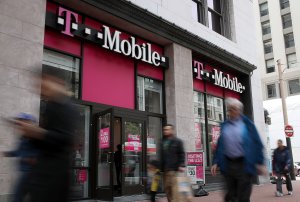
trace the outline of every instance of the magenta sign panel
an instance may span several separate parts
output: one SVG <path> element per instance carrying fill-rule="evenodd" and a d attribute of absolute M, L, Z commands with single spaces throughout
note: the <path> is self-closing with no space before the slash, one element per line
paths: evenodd
<path fill-rule="evenodd" d="M 106 128 L 104 128 L 100 130 L 99 135 L 99 148 L 101 149 L 105 149 L 110 147 L 110 128 L 108 127 Z"/>

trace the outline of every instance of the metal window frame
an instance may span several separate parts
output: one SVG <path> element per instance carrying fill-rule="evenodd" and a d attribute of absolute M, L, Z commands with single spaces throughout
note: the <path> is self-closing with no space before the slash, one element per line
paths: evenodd
<path fill-rule="evenodd" d="M 281 16 L 283 29 L 285 29 L 291 27 L 292 27 L 292 20 L 291 13 L 289 13 Z M 290 16 L 289 20 L 287 21 L 284 20 L 286 16 Z M 289 24 L 290 22 L 290 26 Z"/>
<path fill-rule="evenodd" d="M 287 48 L 294 47 L 295 45 L 294 36 L 293 32 L 285 34 L 284 35 L 285 48 Z M 291 35 L 292 37 L 292 38 L 290 37 Z"/>
<path fill-rule="evenodd" d="M 300 78 L 292 78 L 294 79 L 289 79 L 287 82 L 288 91 L 288 95 L 292 96 L 293 95 L 299 95 L 300 94 L 300 90 L 299 91 L 298 93 L 291 93 L 290 84 L 291 81 L 298 80 L 299 88 L 300 89 L 300 82 Z"/>
<path fill-rule="evenodd" d="M 277 87 L 276 83 L 268 83 L 270 84 L 266 84 L 266 93 L 267 99 L 271 99 L 276 98 L 278 97 L 277 92 Z M 269 95 L 269 91 L 268 86 L 271 86 L 272 84 L 275 88 L 274 87 L 275 96 L 270 97 Z"/>

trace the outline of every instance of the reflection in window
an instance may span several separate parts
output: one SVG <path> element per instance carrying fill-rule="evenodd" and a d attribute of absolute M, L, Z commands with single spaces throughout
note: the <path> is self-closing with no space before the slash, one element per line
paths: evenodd
<path fill-rule="evenodd" d="M 275 72 L 275 68 L 274 59 L 269 59 L 271 60 L 267 60 L 266 63 L 266 72 L 269 73 Z"/>
<path fill-rule="evenodd" d="M 293 33 L 288 33 L 290 34 L 286 34 L 284 35 L 285 45 L 286 48 L 294 47 L 295 46 Z"/>
<path fill-rule="evenodd" d="M 148 125 L 147 144 L 147 162 L 151 161 L 152 160 L 156 160 L 160 159 L 160 145 L 162 137 L 162 119 L 158 117 L 149 117 L 148 121 Z"/>
<path fill-rule="evenodd" d="M 195 146 L 196 150 L 205 150 L 204 145 L 205 147 L 205 115 L 204 98 L 204 94 L 199 92 L 194 91 L 194 111 L 195 129 Z"/>
<path fill-rule="evenodd" d="M 280 0 L 280 5 L 281 9 L 284 9 L 290 7 L 289 0 Z"/>
<path fill-rule="evenodd" d="M 261 17 L 269 14 L 268 9 L 268 3 L 267 2 L 265 3 L 260 4 L 260 15 Z"/>
<path fill-rule="evenodd" d="M 214 152 L 216 148 L 217 142 L 220 135 L 220 125 L 224 120 L 224 116 L 223 99 L 209 95 L 207 95 L 207 110 L 211 113 L 209 114 L 208 115 L 208 133 L 209 151 L 208 155 L 209 157 L 209 161 L 207 165 L 211 166 L 212 164 L 212 160 Z"/>
<path fill-rule="evenodd" d="M 292 53 L 294 54 L 288 54 L 287 56 L 287 60 L 288 68 L 293 68 L 297 66 L 297 62 L 296 53 Z"/>
<path fill-rule="evenodd" d="M 45 73 L 49 72 L 56 75 L 64 80 L 67 87 L 72 94 L 74 98 L 78 98 L 79 96 L 79 68 L 80 60 L 77 58 L 67 55 L 44 49 L 43 62 L 43 70 L 42 68 L 43 73 Z"/>
<path fill-rule="evenodd" d="M 289 14 L 283 15 L 282 18 L 282 23 L 283 29 L 287 28 L 292 26 L 292 22 L 291 15 L 289 12 Z"/>
<path fill-rule="evenodd" d="M 270 21 L 265 21 L 267 22 L 263 22 L 262 25 L 262 31 L 263 35 L 270 34 L 271 32 Z"/>
<path fill-rule="evenodd" d="M 193 0 L 192 3 L 192 15 L 193 19 L 200 23 L 204 24 L 204 9 L 203 0 Z"/>
<path fill-rule="evenodd" d="M 216 32 L 220 34 L 222 33 L 222 20 L 221 5 L 220 0 L 209 0 L 207 1 L 208 5 L 208 22 L 209 28 Z"/>
<path fill-rule="evenodd" d="M 158 81 L 156 81 L 152 79 L 141 77 L 139 76 L 137 80 L 138 102 L 138 109 L 142 111 L 144 111 L 156 113 L 162 113 L 163 109 L 162 108 L 162 83 Z"/>
<path fill-rule="evenodd" d="M 268 84 L 267 87 L 267 97 L 270 98 L 276 98 L 277 96 L 276 89 L 276 85 L 274 84 Z"/>
<path fill-rule="evenodd" d="M 289 93 L 291 95 L 299 94 L 300 92 L 300 84 L 299 79 L 292 79 L 294 80 L 290 80 L 288 81 Z"/>
<path fill-rule="evenodd" d="M 272 41 L 270 40 L 266 40 L 268 41 L 264 41 L 264 50 L 265 54 L 272 53 L 273 52 Z"/>

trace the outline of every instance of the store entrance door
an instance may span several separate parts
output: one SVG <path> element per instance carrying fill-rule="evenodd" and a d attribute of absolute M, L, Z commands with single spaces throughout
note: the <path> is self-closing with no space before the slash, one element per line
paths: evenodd
<path fill-rule="evenodd" d="M 113 109 L 109 109 L 100 113 L 96 115 L 96 124 L 97 146 L 97 167 L 96 194 L 96 198 L 101 200 L 108 201 L 113 201 L 113 174 L 112 176 L 113 170 L 113 145 L 114 139 L 112 134 L 114 129 L 113 124 L 113 119 L 114 115 L 113 113 Z"/>
<path fill-rule="evenodd" d="M 123 150 L 122 154 L 123 154 L 122 160 L 123 164 L 122 186 L 122 195 L 128 195 L 141 194 L 145 192 L 145 188 L 143 178 L 143 173 L 145 173 L 145 160 L 144 156 L 145 152 L 145 125 L 146 121 L 123 118 L 122 121 L 122 144 Z"/>

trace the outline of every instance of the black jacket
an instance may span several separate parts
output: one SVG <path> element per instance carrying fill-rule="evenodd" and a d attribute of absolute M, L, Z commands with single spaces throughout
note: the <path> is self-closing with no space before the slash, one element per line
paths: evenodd
<path fill-rule="evenodd" d="M 177 171 L 179 167 L 185 167 L 185 153 L 183 143 L 181 140 L 175 137 L 173 137 L 170 139 L 163 138 L 163 139 L 161 147 L 162 170 L 163 171 Z M 164 145 L 166 141 L 170 140 L 168 141 L 170 141 L 167 148 L 164 148 Z"/>
<path fill-rule="evenodd" d="M 282 173 L 289 172 L 291 169 L 291 158 L 290 153 L 287 147 L 285 147 L 281 150 L 278 148 L 274 150 L 273 157 L 273 170 L 274 172 L 280 174 L 278 173 Z M 286 166 L 289 169 L 285 170 Z"/>
<path fill-rule="evenodd" d="M 44 113 L 42 114 L 43 120 L 41 127 L 47 130 L 47 132 L 42 140 L 35 140 L 36 147 L 39 149 L 39 158 L 37 159 L 37 163 L 32 172 L 31 187 L 30 186 L 31 202 L 67 202 L 69 184 L 70 180 L 71 152 L 76 121 L 79 119 L 79 115 L 75 107 L 66 100 L 61 102 L 47 102 Z"/>

